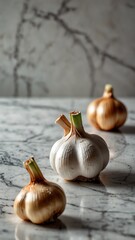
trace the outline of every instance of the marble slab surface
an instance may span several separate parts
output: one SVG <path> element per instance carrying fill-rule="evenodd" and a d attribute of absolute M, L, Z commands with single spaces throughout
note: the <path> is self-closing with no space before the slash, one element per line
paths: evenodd
<path fill-rule="evenodd" d="M 95 240 L 126 240 L 135 239 L 135 99 L 122 99 L 128 108 L 128 118 L 126 124 L 116 132 L 109 132 L 98 131 L 88 125 L 86 118 L 86 109 L 89 99 L 0 99 L 0 240 L 6 240 L 11 239 L 22 240 L 27 239 L 31 240 L 48 239 L 67 239 L 72 240 L 77 238 L 79 240 L 86 240 L 90 239 Z M 59 139 L 63 134 L 59 126 L 54 124 L 55 119 L 62 113 L 67 114 L 73 110 L 80 110 L 82 113 L 85 129 L 89 132 L 98 134 L 104 138 L 109 146 L 110 154 L 110 161 L 107 167 L 100 175 L 100 182 L 94 183 L 76 183 L 66 182 L 57 175 L 51 168 L 49 162 L 49 154 L 51 147 L 55 141 Z M 64 212 L 55 223 L 47 224 L 39 226 L 26 222 L 21 221 L 13 212 L 13 202 L 16 196 L 22 187 L 28 183 L 29 177 L 22 163 L 31 155 L 35 156 L 45 176 L 48 180 L 56 182 L 64 188 L 67 198 L 67 205 Z"/>

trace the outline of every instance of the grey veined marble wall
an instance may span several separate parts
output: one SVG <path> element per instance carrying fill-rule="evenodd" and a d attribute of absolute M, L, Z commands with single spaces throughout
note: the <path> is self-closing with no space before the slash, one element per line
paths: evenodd
<path fill-rule="evenodd" d="M 23 0 L 0 0 L 0 96 L 57 96 L 77 96 L 79 97 L 98 96 L 102 93 L 104 84 L 109 83 L 113 84 L 116 93 L 120 96 L 135 96 L 135 0 Z"/>

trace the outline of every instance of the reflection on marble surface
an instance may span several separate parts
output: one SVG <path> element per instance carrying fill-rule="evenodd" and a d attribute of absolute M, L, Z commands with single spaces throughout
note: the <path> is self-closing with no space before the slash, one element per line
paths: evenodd
<path fill-rule="evenodd" d="M 14 239 L 18 240 L 53 239 L 71 240 L 76 238 L 80 240 L 86 240 L 90 239 L 95 240 L 103 239 L 108 240 L 121 239 L 119 240 L 135 239 L 135 233 L 135 163 L 135 109 L 134 105 L 135 99 L 123 99 L 129 110 L 128 118 L 126 124 L 116 132 L 109 132 L 97 131 L 87 124 L 85 110 L 89 100 L 87 99 L 78 100 L 74 99 L 66 99 L 62 100 L 58 99 L 53 100 L 47 99 L 40 100 L 28 99 L 8 99 L 0 99 L 0 106 L 1 111 L 0 118 L 0 210 L 0 240 Z M 51 169 L 49 161 L 49 152 L 54 142 L 62 136 L 61 128 L 54 124 L 55 119 L 62 113 L 68 114 L 73 109 L 78 109 L 82 111 L 85 128 L 88 132 L 97 133 L 105 139 L 109 147 L 111 154 L 111 159 L 106 169 L 101 173 L 99 181 L 94 183 L 80 182 L 67 182 L 62 179 Z M 22 162 L 31 155 L 34 155 L 45 176 L 48 180 L 56 182 L 64 188 L 67 198 L 67 205 L 64 212 L 57 221 L 49 224 L 37 225 L 21 221 L 13 212 L 13 202 L 15 197 L 22 187 L 29 182 L 29 177 L 26 171 L 23 167 Z"/>

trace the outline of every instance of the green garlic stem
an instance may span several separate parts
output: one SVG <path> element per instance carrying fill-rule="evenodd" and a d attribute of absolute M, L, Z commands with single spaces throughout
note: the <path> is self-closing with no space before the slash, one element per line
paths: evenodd
<path fill-rule="evenodd" d="M 79 112 L 71 112 L 70 115 L 71 122 L 73 126 L 79 133 L 83 133 L 84 132 L 84 128 L 83 127 L 81 113 Z"/>
<path fill-rule="evenodd" d="M 34 158 L 35 157 L 31 157 L 31 158 L 27 160 L 24 162 L 24 166 L 28 172 L 29 172 L 30 176 L 32 182 L 37 181 L 45 180 L 44 179 L 44 177 L 41 171 Z"/>

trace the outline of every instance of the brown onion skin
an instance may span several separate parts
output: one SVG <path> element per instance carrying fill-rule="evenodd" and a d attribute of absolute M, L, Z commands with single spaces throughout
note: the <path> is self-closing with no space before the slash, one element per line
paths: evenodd
<path fill-rule="evenodd" d="M 103 97 L 97 99 L 93 101 L 88 105 L 87 112 L 87 116 L 88 122 L 98 129 L 108 131 L 119 128 L 120 127 L 125 123 L 127 116 L 127 110 L 124 104 L 120 101 L 114 97 L 112 87 L 108 92 L 105 86 L 105 90 L 104 92 Z"/>

